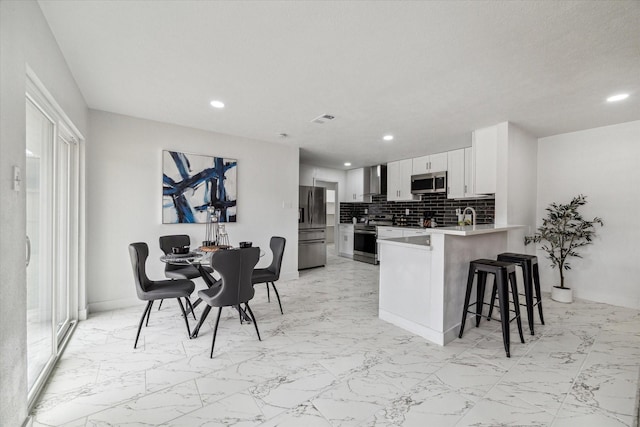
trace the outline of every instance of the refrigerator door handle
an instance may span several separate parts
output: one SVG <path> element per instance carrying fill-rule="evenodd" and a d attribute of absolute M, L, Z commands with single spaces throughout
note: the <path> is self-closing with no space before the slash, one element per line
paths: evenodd
<path fill-rule="evenodd" d="M 322 239 L 317 239 L 317 240 L 299 241 L 299 245 L 311 245 L 324 244 L 326 240 Z"/>

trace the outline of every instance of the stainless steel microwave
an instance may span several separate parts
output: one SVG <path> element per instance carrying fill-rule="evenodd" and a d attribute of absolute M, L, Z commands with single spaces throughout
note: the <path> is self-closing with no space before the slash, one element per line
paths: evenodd
<path fill-rule="evenodd" d="M 440 172 L 417 175 L 413 175 L 411 178 L 411 193 L 414 194 L 437 193 L 446 193 L 447 189 L 447 171 L 443 172 Z"/>

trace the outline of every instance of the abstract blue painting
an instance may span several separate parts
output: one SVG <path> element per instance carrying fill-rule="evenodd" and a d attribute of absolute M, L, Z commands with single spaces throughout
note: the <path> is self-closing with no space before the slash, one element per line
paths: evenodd
<path fill-rule="evenodd" d="M 190 154 L 164 150 L 163 155 L 163 207 L 162 211 L 163 223 L 207 223 L 207 206 L 213 206 L 220 211 L 220 222 L 237 222 L 237 160 L 203 155 Z"/>

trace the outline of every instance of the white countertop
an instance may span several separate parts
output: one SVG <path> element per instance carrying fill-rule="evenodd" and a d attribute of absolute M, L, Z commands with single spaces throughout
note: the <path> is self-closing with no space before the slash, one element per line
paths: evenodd
<path fill-rule="evenodd" d="M 473 226 L 456 226 L 432 228 L 423 228 L 428 234 L 439 234 L 461 236 L 472 236 L 499 232 L 503 232 L 523 228 L 526 226 L 518 225 L 506 225 L 484 224 Z M 407 238 L 384 239 L 380 239 L 380 241 L 395 241 L 396 243 L 411 244 L 419 244 L 419 240 L 410 240 L 415 238 L 413 237 L 405 237 Z M 417 239 L 424 238 L 424 236 L 418 236 Z M 403 229 L 409 227 L 402 227 Z"/>
<path fill-rule="evenodd" d="M 471 236 L 513 230 L 526 227 L 522 225 L 510 225 L 488 224 L 481 224 L 474 226 L 462 226 L 442 227 L 430 229 L 428 230 L 433 233 L 461 236 Z"/>

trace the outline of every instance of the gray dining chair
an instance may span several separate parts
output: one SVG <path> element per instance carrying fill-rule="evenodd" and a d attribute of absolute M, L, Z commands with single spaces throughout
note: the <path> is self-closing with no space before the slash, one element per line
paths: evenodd
<path fill-rule="evenodd" d="M 129 244 L 129 251 L 133 272 L 137 295 L 140 300 L 148 301 L 147 305 L 140 320 L 134 345 L 134 349 L 136 348 L 142 326 L 146 316 L 146 327 L 148 325 L 151 309 L 155 300 L 176 298 L 184 317 L 189 338 L 191 336 L 190 328 L 184 306 L 180 298 L 185 298 L 187 305 L 193 310 L 189 297 L 196 287 L 191 280 L 185 279 L 181 279 L 154 281 L 149 279 L 146 273 L 146 262 L 149 252 L 148 245 L 143 242 Z"/>
<path fill-rule="evenodd" d="M 237 308 L 242 320 L 242 312 L 248 312 L 253 323 L 259 340 L 261 340 L 257 323 L 249 304 L 255 293 L 251 279 L 253 270 L 259 259 L 260 250 L 258 247 L 233 249 L 215 252 L 211 258 L 211 266 L 221 277 L 221 285 L 197 292 L 198 296 L 207 304 L 200 318 L 198 325 L 195 330 L 199 330 L 212 307 L 218 307 L 217 317 L 214 329 L 210 356 L 212 359 L 221 312 L 223 307 L 233 307 Z M 240 307 L 244 303 L 244 310 Z"/>
<path fill-rule="evenodd" d="M 181 265 L 166 263 L 165 266 L 165 276 L 170 279 L 194 279 L 202 277 L 200 270 L 195 265 Z M 159 237 L 159 246 L 165 255 L 171 255 L 173 247 L 181 247 L 190 246 L 190 239 L 189 235 L 181 234 L 183 235 L 167 235 Z M 202 266 L 202 268 L 211 274 L 213 271 L 209 266 Z M 193 305 L 194 307 L 198 305 L 200 301 L 196 301 Z M 159 311 L 163 302 L 162 300 L 158 306 Z"/>
<path fill-rule="evenodd" d="M 283 311 L 279 294 L 275 284 L 279 279 L 286 241 L 284 237 L 273 236 L 270 240 L 270 246 L 273 256 L 271 264 L 266 268 L 254 269 L 252 276 L 252 284 L 256 284 L 265 283 L 266 285 L 268 300 L 270 303 L 270 297 L 269 284 L 272 286 L 277 298 L 281 313 L 283 315 Z"/>
<path fill-rule="evenodd" d="M 200 271 L 194 265 L 178 265 L 167 263 L 165 266 L 165 277 L 172 279 L 193 279 L 201 277 Z M 164 254 L 167 255 L 172 254 L 172 247 L 179 247 L 190 246 L 190 237 L 187 235 L 166 235 L 159 238 L 159 245 Z M 210 274 L 213 270 L 209 267 L 204 267 Z"/>

